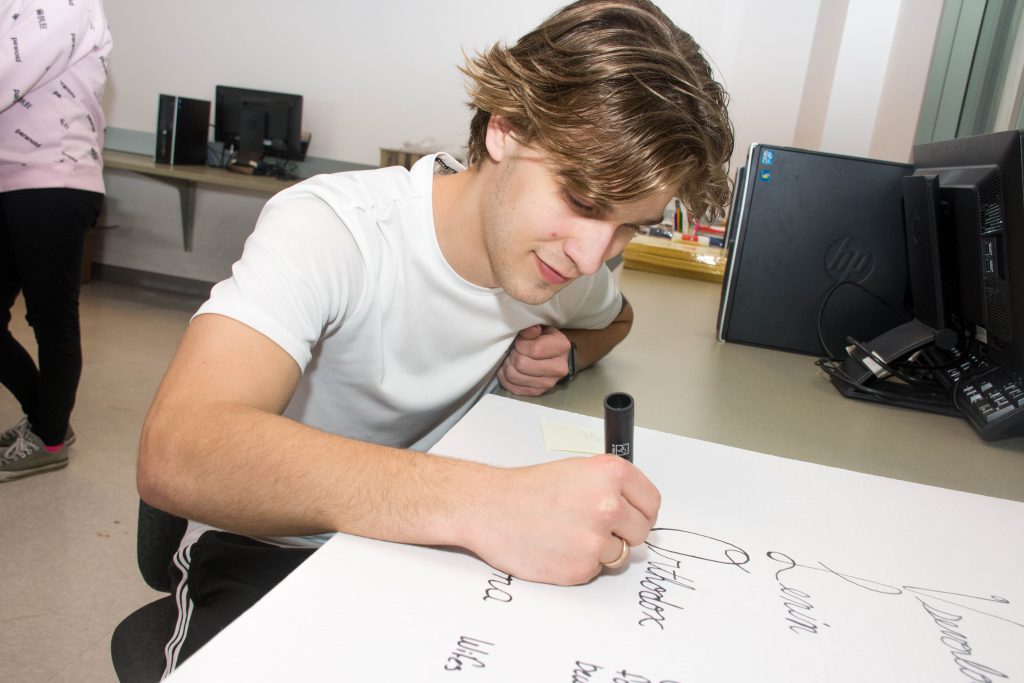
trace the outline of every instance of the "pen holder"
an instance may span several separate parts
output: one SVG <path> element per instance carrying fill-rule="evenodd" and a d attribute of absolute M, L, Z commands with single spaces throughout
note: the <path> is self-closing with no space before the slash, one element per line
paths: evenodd
<path fill-rule="evenodd" d="M 604 400 L 604 418 L 605 452 L 621 457 L 633 463 L 634 401 L 630 394 L 619 392 L 607 394 Z"/>

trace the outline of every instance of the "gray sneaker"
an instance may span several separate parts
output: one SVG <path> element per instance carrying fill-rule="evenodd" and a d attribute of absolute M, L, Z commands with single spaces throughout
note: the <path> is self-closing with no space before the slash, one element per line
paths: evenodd
<path fill-rule="evenodd" d="M 27 417 L 23 417 L 20 422 L 0 434 L 0 452 L 8 448 L 18 439 L 31 430 Z M 71 445 L 77 437 L 69 424 L 64 443 L 65 446 Z"/>
<path fill-rule="evenodd" d="M 58 452 L 47 451 L 43 442 L 35 433 L 27 430 L 6 449 L 0 455 L 0 482 L 12 480 L 40 473 L 65 467 L 68 462 L 67 449 L 68 443 L 63 444 Z"/>
<path fill-rule="evenodd" d="M 19 438 L 30 429 L 27 417 L 23 417 L 16 425 L 8 429 L 0 434 L 0 451 L 7 449 Z"/>

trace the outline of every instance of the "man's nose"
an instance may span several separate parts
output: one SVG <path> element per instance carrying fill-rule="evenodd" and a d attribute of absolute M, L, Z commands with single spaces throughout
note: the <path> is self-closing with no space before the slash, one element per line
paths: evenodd
<path fill-rule="evenodd" d="M 587 225 L 577 231 L 575 235 L 568 240 L 565 247 L 565 252 L 573 261 L 581 274 L 588 275 L 595 273 L 605 261 L 616 231 L 616 226 L 598 221 L 589 221 Z"/>

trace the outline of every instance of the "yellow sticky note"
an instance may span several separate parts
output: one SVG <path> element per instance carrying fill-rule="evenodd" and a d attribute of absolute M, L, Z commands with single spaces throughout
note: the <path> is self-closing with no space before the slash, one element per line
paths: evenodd
<path fill-rule="evenodd" d="M 597 454 L 604 452 L 603 435 L 596 430 L 575 425 L 554 422 L 542 419 L 542 425 L 547 449 L 551 451 L 563 451 L 576 453 Z"/>

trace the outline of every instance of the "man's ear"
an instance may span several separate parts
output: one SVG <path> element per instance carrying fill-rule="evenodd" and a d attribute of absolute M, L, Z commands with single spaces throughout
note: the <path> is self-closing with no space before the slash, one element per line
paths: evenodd
<path fill-rule="evenodd" d="M 485 142 L 488 154 L 493 161 L 500 162 L 508 152 L 510 144 L 514 142 L 512 135 L 513 131 L 511 126 L 506 118 L 500 115 L 493 114 L 489 117 L 485 137 Z"/>

